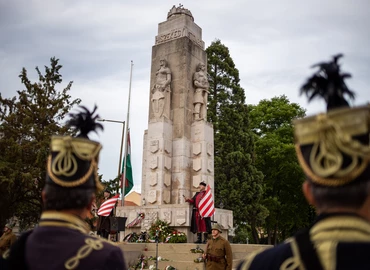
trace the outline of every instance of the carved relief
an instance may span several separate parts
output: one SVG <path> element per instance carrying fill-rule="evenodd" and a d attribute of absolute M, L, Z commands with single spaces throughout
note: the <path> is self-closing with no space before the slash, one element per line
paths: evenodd
<path fill-rule="evenodd" d="M 159 140 L 152 140 L 154 141 L 150 141 L 150 152 L 152 153 L 156 153 L 159 149 Z"/>
<path fill-rule="evenodd" d="M 201 175 L 197 175 L 193 176 L 193 184 L 192 182 L 193 187 L 197 188 L 198 187 L 200 182 L 201 182 Z"/>
<path fill-rule="evenodd" d="M 164 190 L 163 193 L 163 202 L 167 204 L 169 204 L 171 201 L 171 194 L 169 190 Z"/>
<path fill-rule="evenodd" d="M 184 225 L 187 221 L 186 214 L 187 214 L 185 209 L 181 209 L 183 210 L 177 210 L 176 213 L 176 225 Z"/>
<path fill-rule="evenodd" d="M 200 143 L 194 143 L 193 146 L 193 154 L 197 156 L 201 153 L 201 148 L 202 144 Z"/>
<path fill-rule="evenodd" d="M 150 186 L 154 186 L 158 184 L 158 174 L 156 173 L 152 173 L 150 177 Z"/>
<path fill-rule="evenodd" d="M 201 160 L 202 162 L 201 158 L 195 158 L 197 159 L 193 159 L 193 170 L 196 171 L 196 172 L 201 170 L 202 167 Z"/>
<path fill-rule="evenodd" d="M 167 188 L 168 187 L 171 185 L 171 174 L 169 173 L 165 173 L 164 178 L 164 184 Z"/>
<path fill-rule="evenodd" d="M 154 169 L 158 168 L 158 157 L 156 156 L 152 156 L 150 162 L 150 167 L 152 170 L 156 170 Z"/>
<path fill-rule="evenodd" d="M 166 156 L 164 158 L 165 163 L 164 166 L 167 170 L 171 170 L 171 158 Z"/>
<path fill-rule="evenodd" d="M 214 144 L 208 143 L 207 144 L 207 154 L 210 156 L 212 156 L 214 152 L 213 145 Z"/>
<path fill-rule="evenodd" d="M 167 65 L 167 61 L 161 57 L 160 62 L 160 67 L 156 74 L 156 81 L 151 91 L 152 95 L 151 100 L 154 117 L 158 119 L 162 116 L 167 117 L 165 118 L 170 119 L 169 114 L 170 116 L 170 91 L 171 93 L 170 84 L 172 79 L 171 70 Z"/>
<path fill-rule="evenodd" d="M 213 170 L 213 160 L 208 160 L 207 164 L 207 168 L 208 172 L 212 172 Z"/>
<path fill-rule="evenodd" d="M 172 142 L 168 140 L 165 140 L 165 146 L 164 148 L 166 153 L 170 154 L 172 149 Z"/>
<path fill-rule="evenodd" d="M 158 218 L 158 212 L 146 212 L 145 215 L 145 219 L 143 221 L 143 225 L 144 229 L 148 231 L 151 226 L 151 224 L 155 222 Z"/>
<path fill-rule="evenodd" d="M 197 121 L 202 120 L 206 120 L 207 110 L 206 106 L 207 106 L 208 93 L 209 85 L 207 77 L 206 68 L 205 64 L 201 63 L 199 63 L 193 76 L 194 87 L 195 87 L 193 103 L 194 105 L 194 120 Z"/>
<path fill-rule="evenodd" d="M 163 209 L 161 212 L 161 220 L 162 220 L 170 224 L 172 220 L 172 213 L 170 209 Z"/>
<path fill-rule="evenodd" d="M 156 202 L 157 200 L 157 194 L 156 190 L 151 190 L 148 192 L 148 196 L 147 198 L 148 202 L 152 204 Z"/>

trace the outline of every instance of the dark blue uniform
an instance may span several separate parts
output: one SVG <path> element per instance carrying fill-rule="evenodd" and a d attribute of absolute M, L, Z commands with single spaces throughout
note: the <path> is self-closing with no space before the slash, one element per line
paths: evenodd
<path fill-rule="evenodd" d="M 15 255 L 12 259 L 12 251 L 10 252 L 9 263 L 10 269 L 47 270 L 72 269 L 107 270 L 118 270 L 127 269 L 124 261 L 123 254 L 120 248 L 109 242 L 104 239 L 88 235 L 88 229 L 87 224 L 77 216 L 51 211 L 43 213 L 38 227 L 28 234 L 26 239 L 21 240 L 22 244 L 15 245 Z"/>
<path fill-rule="evenodd" d="M 316 270 L 321 269 L 370 269 L 370 226 L 369 222 L 358 216 L 343 214 L 325 215 L 319 217 L 317 221 L 307 233 L 307 242 L 300 234 L 287 240 L 285 243 L 259 253 L 254 254 L 246 259 L 238 266 L 237 270 L 254 269 L 304 269 L 308 270 L 312 269 Z"/>

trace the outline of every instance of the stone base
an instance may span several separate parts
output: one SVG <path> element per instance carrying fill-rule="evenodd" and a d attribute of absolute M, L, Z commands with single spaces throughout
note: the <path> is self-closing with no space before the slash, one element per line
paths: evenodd
<path fill-rule="evenodd" d="M 128 234 L 132 232 L 140 233 L 142 231 L 148 231 L 152 223 L 159 219 L 167 222 L 177 230 L 186 233 L 189 244 L 190 243 L 194 242 L 196 235 L 190 232 L 192 207 L 187 204 L 177 204 L 173 205 L 164 205 L 142 206 L 118 206 L 116 209 L 116 217 L 127 217 L 126 225 L 133 221 L 137 217 L 139 213 L 145 213 L 145 218 L 138 224 L 130 229 L 126 228 L 125 232 L 120 234 L 120 242 Z M 229 231 L 233 231 L 233 212 L 230 210 L 216 208 L 215 214 L 212 219 L 222 225 L 224 229 L 223 236 L 227 239 Z"/>

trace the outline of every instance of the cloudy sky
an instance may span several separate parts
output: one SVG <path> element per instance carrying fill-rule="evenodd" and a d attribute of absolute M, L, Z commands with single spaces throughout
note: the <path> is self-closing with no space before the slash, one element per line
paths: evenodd
<path fill-rule="evenodd" d="M 105 0 L 0 0 L 0 91 L 3 97 L 16 96 L 16 90 L 23 90 L 18 77 L 22 67 L 28 69 L 30 79 L 37 80 L 35 67 L 49 65 L 49 59 L 54 56 L 60 60 L 64 82 L 61 86 L 66 86 L 68 81 L 74 81 L 70 94 L 75 98 L 82 98 L 82 104 L 90 108 L 97 104 L 101 118 L 122 121 L 126 120 L 130 70 L 130 61 L 134 61 L 130 118 L 135 190 L 140 192 L 143 136 L 148 120 L 151 51 L 158 29 L 158 23 L 165 21 L 170 8 L 180 3 L 165 0 Z M 305 98 L 298 95 L 298 90 L 304 81 L 313 71 L 308 68 L 313 64 L 325 60 L 340 52 L 344 54 L 343 70 L 352 73 L 353 78 L 347 81 L 348 86 L 358 94 L 354 105 L 366 104 L 370 99 L 368 93 L 370 82 L 370 37 L 368 28 L 370 24 L 370 0 L 312 0 L 308 1 L 288 0 L 205 0 L 201 1 L 185 0 L 181 4 L 192 12 L 196 23 L 202 28 L 205 45 L 209 46 L 213 40 L 218 39 L 229 48 L 232 57 L 240 73 L 241 85 L 245 90 L 248 104 L 256 104 L 261 100 L 285 94 L 290 101 L 300 103 L 310 115 L 325 109 L 324 103 L 307 104 Z M 115 178 L 118 171 L 119 150 L 122 132 L 122 124 L 104 123 L 105 131 L 96 138 L 103 144 L 100 166 L 100 171 L 106 180 Z"/>

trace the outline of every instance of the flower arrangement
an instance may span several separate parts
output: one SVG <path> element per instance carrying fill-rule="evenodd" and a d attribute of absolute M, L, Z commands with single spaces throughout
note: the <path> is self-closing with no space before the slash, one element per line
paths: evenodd
<path fill-rule="evenodd" d="M 164 242 L 166 237 L 169 233 L 171 230 L 169 227 L 169 223 L 166 222 L 158 219 L 153 223 L 152 223 L 150 228 L 149 229 L 149 236 L 151 240 L 155 240 L 157 236 L 159 242 Z"/>
<path fill-rule="evenodd" d="M 168 243 L 186 243 L 187 241 L 187 237 L 185 233 L 175 230 L 171 232 L 167 235 L 165 242 Z"/>
<path fill-rule="evenodd" d="M 203 255 L 204 251 L 204 250 L 199 247 L 199 245 L 194 249 L 190 249 L 191 253 L 202 253 Z"/>

